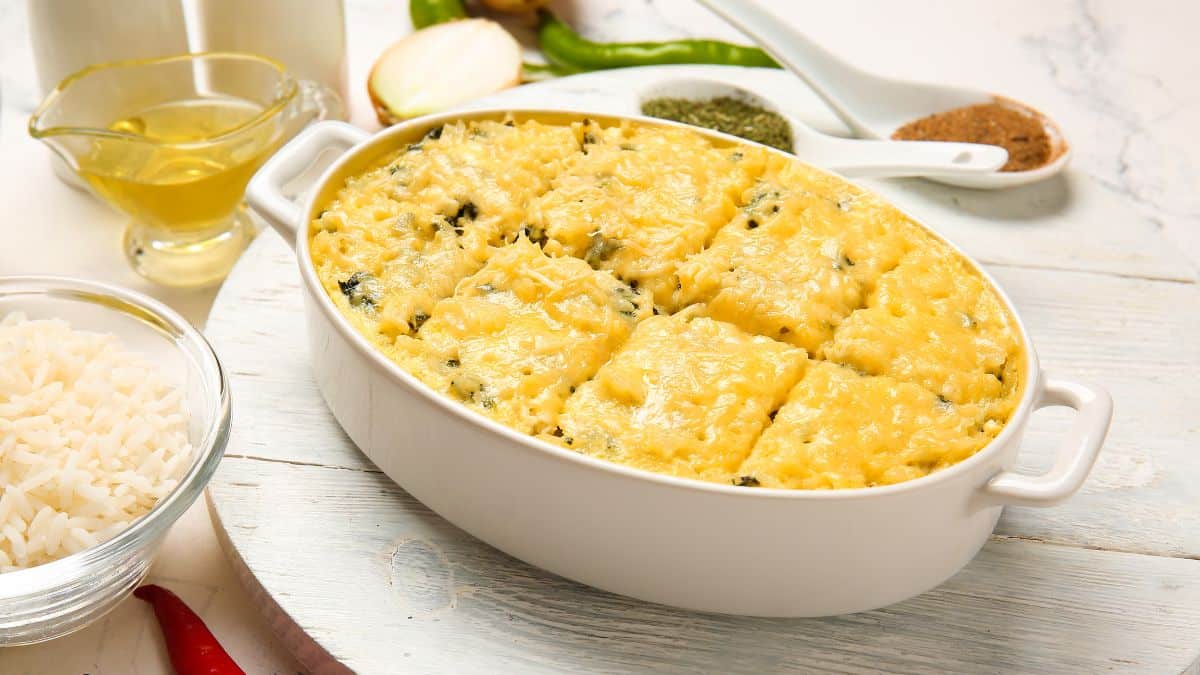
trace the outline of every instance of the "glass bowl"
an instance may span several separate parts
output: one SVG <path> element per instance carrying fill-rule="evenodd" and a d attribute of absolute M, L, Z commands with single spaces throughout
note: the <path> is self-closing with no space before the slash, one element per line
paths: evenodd
<path fill-rule="evenodd" d="M 183 387 L 191 418 L 187 434 L 193 449 L 192 463 L 178 485 L 148 513 L 110 540 L 68 556 L 27 569 L 0 574 L 0 647 L 45 641 L 76 631 L 106 614 L 139 584 L 146 574 L 169 528 L 201 495 L 223 455 L 230 431 L 230 397 L 227 381 L 217 357 L 205 338 L 181 316 L 155 300 L 111 285 L 62 277 L 0 277 L 0 318 L 17 310 L 31 319 L 62 318 L 75 329 L 117 334 L 128 348 L 159 364 L 167 378 Z"/>

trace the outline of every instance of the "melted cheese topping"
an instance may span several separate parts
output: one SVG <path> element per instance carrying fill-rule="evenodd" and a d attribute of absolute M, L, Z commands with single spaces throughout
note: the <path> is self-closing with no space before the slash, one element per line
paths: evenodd
<path fill-rule="evenodd" d="M 540 433 L 553 427 L 559 411 L 570 392 L 593 375 L 632 331 L 639 320 L 650 314 L 650 301 L 606 272 L 592 270 L 585 262 L 572 258 L 551 258 L 523 237 L 514 244 L 497 251 L 480 271 L 460 282 L 452 297 L 439 303 L 417 334 L 418 341 L 402 341 L 398 357 L 430 386 L 503 423 L 528 433 Z"/>
<path fill-rule="evenodd" d="M 1007 418 L 1019 398 L 1019 382 L 1025 366 L 1023 354 L 1014 338 L 1014 323 L 993 290 L 956 255 L 941 243 L 932 241 L 905 257 L 897 268 L 883 275 L 866 308 L 855 312 L 837 331 L 833 340 L 822 347 L 823 357 L 870 374 L 885 375 L 921 386 L 954 404 L 984 404 L 992 408 L 997 430 Z"/>
<path fill-rule="evenodd" d="M 876 196 L 795 160 L 750 145 L 722 146 L 688 130 L 624 123 L 606 126 L 586 120 L 571 124 L 476 122 L 449 125 L 350 180 L 312 224 L 310 245 L 314 267 L 332 301 L 361 333 L 432 389 L 504 424 L 578 452 L 651 471 L 736 485 L 818 489 L 882 485 L 922 476 L 969 457 L 998 434 L 1021 398 L 1026 361 L 1015 323 L 992 286 L 958 254 Z"/>
<path fill-rule="evenodd" d="M 680 266 L 678 305 L 702 304 L 707 315 L 736 324 L 747 331 L 772 337 L 806 349 L 812 355 L 833 336 L 835 329 L 862 304 L 881 271 L 895 266 L 913 242 L 917 227 L 872 195 L 804 165 L 774 156 L 763 177 L 742 196 L 744 205 L 736 217 L 719 231 L 710 247 Z"/>
<path fill-rule="evenodd" d="M 947 404 L 923 387 L 886 377 L 865 376 L 827 361 L 812 364 L 738 471 L 740 482 L 787 488 L 851 488 L 889 484 L 920 477 L 968 457 L 992 439 L 980 427 L 978 410 Z"/>
<path fill-rule="evenodd" d="M 364 333 L 377 336 L 384 345 L 399 335 L 411 335 L 431 313 L 437 301 L 448 296 L 463 277 L 479 269 L 490 255 L 489 244 L 498 242 L 505 233 L 520 228 L 528 203 L 546 190 L 566 159 L 577 152 L 576 127 L 542 125 L 533 121 L 511 126 L 495 122 L 447 125 L 387 158 L 375 169 L 351 179 L 313 223 L 311 254 L 326 291 Z M 356 295 L 339 292 L 355 273 L 359 275 Z M 350 310 L 365 304 L 378 310 L 368 317 Z"/>
<path fill-rule="evenodd" d="M 678 315 L 652 317 L 642 322 L 615 356 L 567 401 L 554 440 L 583 453 L 644 469 L 692 478 L 730 482 L 769 418 L 770 412 L 782 403 L 806 361 L 804 353 L 765 337 L 749 335 L 732 325 L 706 318 L 694 318 Z"/>
<path fill-rule="evenodd" d="M 639 281 L 660 306 L 675 308 L 672 301 L 676 287 L 675 268 L 690 255 L 699 252 L 716 231 L 735 215 L 741 195 L 761 171 L 767 155 L 761 148 L 717 148 L 699 139 L 693 132 L 672 128 L 645 128 L 627 124 L 602 130 L 595 123 L 586 128 L 581 151 L 552 182 L 552 189 L 532 204 L 528 223 L 545 237 L 545 250 L 556 255 L 565 254 L 583 258 L 596 267 L 613 271 L 621 279 Z"/>

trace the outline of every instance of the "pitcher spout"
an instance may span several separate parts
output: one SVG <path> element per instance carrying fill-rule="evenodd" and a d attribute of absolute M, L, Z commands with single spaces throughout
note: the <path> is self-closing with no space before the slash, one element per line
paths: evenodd
<path fill-rule="evenodd" d="M 118 113 L 110 91 L 104 91 L 105 86 L 112 83 L 101 74 L 108 69 L 107 65 L 89 67 L 68 77 L 49 93 L 30 117 L 27 128 L 30 136 L 44 143 L 73 170 L 78 172 L 83 158 L 94 149 L 97 139 L 109 139 L 113 142 L 126 142 L 132 140 L 129 135 L 107 128 Z"/>

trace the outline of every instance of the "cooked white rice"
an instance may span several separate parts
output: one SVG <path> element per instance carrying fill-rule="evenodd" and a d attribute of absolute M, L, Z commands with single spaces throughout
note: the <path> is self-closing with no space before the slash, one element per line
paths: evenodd
<path fill-rule="evenodd" d="M 182 390 L 168 383 L 158 367 L 126 349 L 115 335 L 74 330 L 63 320 L 31 320 L 15 312 L 0 320 L 0 490 L 0 573 L 42 564 L 108 540 L 147 512 L 175 487 L 189 466 L 188 419 Z"/>

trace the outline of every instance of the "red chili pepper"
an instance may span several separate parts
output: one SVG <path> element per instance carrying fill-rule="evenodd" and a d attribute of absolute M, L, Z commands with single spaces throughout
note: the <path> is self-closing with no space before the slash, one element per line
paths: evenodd
<path fill-rule="evenodd" d="M 222 647 L 200 618 L 175 593 L 156 585 L 144 585 L 133 591 L 136 597 L 150 603 L 153 607 L 165 640 L 169 657 L 177 675 L 245 675 L 244 671 L 237 665 Z"/>

